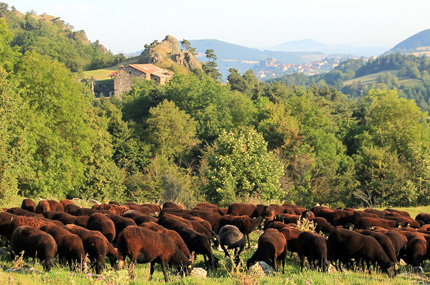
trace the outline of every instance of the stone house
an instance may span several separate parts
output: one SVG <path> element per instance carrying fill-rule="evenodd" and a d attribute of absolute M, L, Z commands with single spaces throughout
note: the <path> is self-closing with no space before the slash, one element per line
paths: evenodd
<path fill-rule="evenodd" d="M 124 92 L 129 91 L 134 83 L 136 78 L 143 78 L 147 80 L 152 80 L 159 84 L 165 84 L 173 76 L 173 72 L 163 69 L 153 64 L 131 64 L 123 68 L 110 74 L 109 76 L 114 79 L 114 96 L 120 96 Z"/>

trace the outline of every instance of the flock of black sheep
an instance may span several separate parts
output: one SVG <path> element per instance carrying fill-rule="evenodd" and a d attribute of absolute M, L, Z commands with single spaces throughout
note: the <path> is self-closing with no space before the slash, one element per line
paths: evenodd
<path fill-rule="evenodd" d="M 407 212 L 392 209 L 380 210 L 331 209 L 321 206 L 316 206 L 309 210 L 292 204 L 275 205 L 233 203 L 226 209 L 207 203 L 201 203 L 189 211 L 170 201 L 161 205 L 146 203 L 142 204 L 128 203 L 121 205 L 113 201 L 108 204 L 97 204 L 91 208 L 81 208 L 69 200 L 44 200 L 36 204 L 32 199 L 24 199 L 20 208 L 16 207 L 3 210 L 0 214 L 0 233 L 4 244 L 9 245 L 12 258 L 21 255 L 39 259 L 45 270 L 49 271 L 54 265 L 54 258 L 58 255 L 59 263 L 69 265 L 71 270 L 79 270 L 87 257 L 92 269 L 99 275 L 106 268 L 105 259 L 109 259 L 112 269 L 122 269 L 128 256 L 130 277 L 134 279 L 133 270 L 135 263 L 150 263 L 150 280 L 154 271 L 154 263 L 160 263 L 166 283 L 168 281 L 167 270 L 173 266 L 182 275 L 188 275 L 193 267 L 193 255 L 202 254 L 207 270 L 216 270 L 218 262 L 211 249 L 220 246 L 228 257 L 231 253 L 236 264 L 240 262 L 239 256 L 249 242 L 249 234 L 259 226 L 265 230 L 258 240 L 258 247 L 246 264 L 247 268 L 259 261 L 263 261 L 276 270 L 284 266 L 287 252 L 298 253 L 302 270 L 306 256 L 311 269 L 326 272 L 331 264 L 341 272 L 343 268 L 369 270 L 372 265 L 392 277 L 398 272 L 401 260 L 415 267 L 421 266 L 430 253 L 430 214 L 421 213 L 413 220 Z M 315 231 L 301 231 L 296 224 L 304 219 L 315 224 Z"/>

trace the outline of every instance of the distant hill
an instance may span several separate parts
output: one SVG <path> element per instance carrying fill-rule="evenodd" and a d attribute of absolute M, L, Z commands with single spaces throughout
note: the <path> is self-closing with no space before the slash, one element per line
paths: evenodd
<path fill-rule="evenodd" d="M 213 49 L 216 56 L 219 70 L 225 79 L 229 72 L 229 68 L 236 68 L 241 74 L 259 64 L 259 61 L 269 58 L 274 58 L 279 62 L 285 64 L 298 64 L 321 60 L 327 57 L 329 55 L 319 52 L 289 52 L 266 50 L 260 50 L 213 39 L 204 39 L 202 40 L 191 40 L 189 41 L 192 47 L 196 49 L 198 59 L 203 62 L 206 62 L 205 53 L 206 49 Z"/>
<path fill-rule="evenodd" d="M 320 52 L 332 55 L 333 54 L 338 54 L 352 56 L 363 56 L 367 57 L 380 55 L 388 49 L 384 47 L 354 47 L 345 45 L 331 46 L 309 39 L 303 39 L 305 40 L 292 41 L 286 42 L 276 46 L 270 48 L 271 50 L 289 52 L 295 51 L 302 52 Z"/>
<path fill-rule="evenodd" d="M 268 58 L 275 57 L 279 61 L 283 63 L 294 63 L 292 64 L 308 62 L 310 56 L 315 55 L 320 58 L 326 57 L 327 55 L 320 52 L 290 52 L 266 50 L 261 50 L 247 47 L 213 39 L 205 39 L 203 40 L 190 40 L 191 46 L 198 52 L 204 53 L 208 49 L 213 49 L 217 57 L 221 60 L 225 59 L 229 60 L 248 61 L 259 61 Z"/>
<path fill-rule="evenodd" d="M 276 46 L 270 48 L 271 50 L 280 51 L 320 51 L 320 52 L 328 47 L 328 46 L 322 43 L 309 39 L 303 39 L 305 40 L 292 41 L 286 42 Z"/>
<path fill-rule="evenodd" d="M 391 52 L 409 53 L 417 55 L 424 54 L 430 55 L 430 29 L 427 29 L 415 34 L 401 42 L 392 48 L 390 51 Z"/>

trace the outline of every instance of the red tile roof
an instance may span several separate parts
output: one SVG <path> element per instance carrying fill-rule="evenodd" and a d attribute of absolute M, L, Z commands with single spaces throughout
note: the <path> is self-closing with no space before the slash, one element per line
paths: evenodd
<path fill-rule="evenodd" d="M 163 71 L 163 69 L 153 64 L 130 64 L 129 66 L 134 68 L 145 73 L 151 73 L 151 74 L 159 71 Z"/>
<path fill-rule="evenodd" d="M 164 71 L 163 69 L 153 64 L 131 64 L 127 66 L 129 66 L 135 69 L 145 73 L 148 74 L 148 73 L 151 74 Z M 114 76 L 121 71 L 125 69 L 125 67 L 124 67 L 119 70 L 113 72 L 108 75 L 109 76 L 111 77 Z"/>
<path fill-rule="evenodd" d="M 107 76 L 111 77 L 115 75 L 119 72 L 125 69 L 125 67 L 122 68 L 116 71 L 114 71 Z"/>

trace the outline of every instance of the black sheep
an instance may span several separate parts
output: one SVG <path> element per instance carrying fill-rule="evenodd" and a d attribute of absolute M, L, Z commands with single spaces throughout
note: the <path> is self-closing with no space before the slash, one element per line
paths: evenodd
<path fill-rule="evenodd" d="M 134 263 L 146 263 L 150 262 L 150 279 L 151 281 L 154 270 L 154 266 L 156 262 L 161 263 L 163 273 L 165 282 L 168 282 L 168 279 L 166 270 L 168 265 L 176 266 L 180 269 L 187 268 L 185 269 L 190 270 L 191 262 L 185 255 L 176 245 L 168 235 L 155 232 L 149 229 L 137 226 L 130 226 L 123 230 L 118 237 L 117 243 L 118 251 L 118 266 L 121 270 L 125 262 L 124 261 L 127 256 L 130 258 L 129 273 L 131 278 L 134 279 L 133 272 Z"/>
<path fill-rule="evenodd" d="M 87 229 L 91 230 L 95 230 L 101 232 L 107 239 L 111 244 L 115 238 L 116 234 L 116 231 L 114 222 L 109 218 L 105 215 L 100 213 L 94 213 L 89 216 L 87 223 Z"/>
<path fill-rule="evenodd" d="M 204 258 L 207 268 L 212 268 L 212 270 L 215 270 L 217 263 L 217 259 L 213 255 L 209 239 L 204 235 L 199 233 L 188 227 L 184 227 L 177 219 L 170 217 L 167 215 L 160 218 L 157 223 L 168 229 L 173 230 L 179 233 L 182 238 L 190 251 L 190 252 L 194 252 L 197 254 L 202 254 Z"/>
<path fill-rule="evenodd" d="M 234 249 L 234 257 L 236 261 L 236 263 L 239 263 L 239 256 L 240 254 L 243 250 L 245 248 L 246 242 L 245 236 L 243 234 L 236 226 L 232 225 L 225 225 L 220 229 L 219 236 L 220 240 L 220 244 L 225 253 L 226 258 L 227 257 L 229 256 L 228 249 Z"/>
<path fill-rule="evenodd" d="M 352 258 L 359 260 L 367 261 L 368 264 L 377 261 L 383 272 L 385 272 L 390 276 L 392 276 L 394 272 L 394 263 L 389 258 L 380 244 L 372 237 L 363 235 L 359 233 L 341 228 L 335 228 L 330 234 L 328 238 L 328 247 L 330 256 L 335 260 L 339 260 L 344 263 L 348 262 Z"/>
<path fill-rule="evenodd" d="M 136 226 L 136 223 L 130 218 L 128 218 L 112 214 L 108 214 L 105 216 L 112 220 L 115 226 L 116 237 L 115 238 L 113 242 L 116 243 L 116 241 L 117 237 L 122 230 L 129 226 Z"/>
<path fill-rule="evenodd" d="M 108 241 L 104 235 L 97 231 L 91 231 L 76 225 L 69 224 L 64 226 L 67 230 L 79 236 L 83 242 L 84 248 L 92 264 L 91 268 L 95 268 L 97 274 L 101 274 L 105 266 L 105 257 L 108 256 L 110 260 L 112 268 L 116 265 L 117 257 L 117 252 Z"/>
<path fill-rule="evenodd" d="M 49 234 L 53 237 L 57 244 L 57 252 L 59 256 L 59 259 L 61 262 L 66 261 L 69 265 L 71 270 L 78 268 L 82 263 L 85 259 L 85 252 L 83 244 L 81 239 L 78 235 L 74 234 L 63 228 L 58 226 L 54 226 L 43 226 L 39 229 Z"/>
<path fill-rule="evenodd" d="M 247 262 L 247 269 L 253 264 L 258 261 L 263 261 L 272 267 L 276 272 L 279 268 L 279 262 L 281 262 L 284 270 L 285 259 L 287 252 L 287 243 L 284 236 L 276 229 L 267 229 L 259 238 L 258 243 L 258 247 L 256 251 L 252 256 Z"/>
<path fill-rule="evenodd" d="M 38 229 L 27 226 L 20 226 L 13 231 L 11 238 L 11 256 L 13 260 L 16 255 L 20 255 L 22 251 L 24 257 L 39 258 L 43 267 L 45 271 L 50 271 L 54 264 L 53 258 L 57 252 L 57 245 L 55 241 L 52 236 Z"/>
<path fill-rule="evenodd" d="M 301 233 L 298 238 L 298 254 L 300 261 L 301 271 L 303 271 L 305 257 L 307 258 L 311 268 L 318 268 L 324 272 L 328 272 L 329 263 L 327 257 L 327 246 L 325 238 L 318 234 L 313 232 L 306 231 Z"/>
<path fill-rule="evenodd" d="M 31 212 L 35 212 L 36 206 L 35 202 L 31 199 L 25 199 L 22 201 L 21 208 L 23 209 Z"/>

